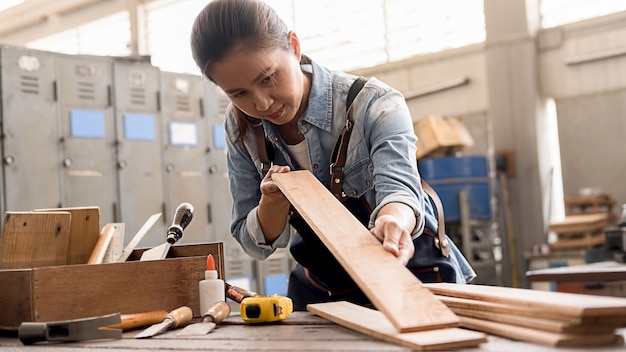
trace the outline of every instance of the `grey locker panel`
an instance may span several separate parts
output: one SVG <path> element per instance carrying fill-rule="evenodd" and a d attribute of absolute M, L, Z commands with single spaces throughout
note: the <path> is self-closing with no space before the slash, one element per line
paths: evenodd
<path fill-rule="evenodd" d="M 158 97 L 159 91 L 159 69 L 147 63 L 116 62 L 113 67 L 116 127 L 117 137 L 117 153 L 120 221 L 125 223 L 125 243 L 129 242 L 135 234 L 152 214 L 163 212 L 164 199 L 163 186 L 163 167 L 161 150 L 162 136 Z M 141 242 L 141 247 L 158 245 L 166 240 L 165 229 L 166 214 L 162 214 L 161 219 L 155 223 Z"/>
<path fill-rule="evenodd" d="M 188 202 L 195 208 L 193 218 L 178 243 L 215 242 L 215 236 L 210 228 L 209 217 L 208 157 L 206 105 L 204 81 L 198 76 L 166 72 L 161 72 L 161 106 L 163 134 L 163 150 L 165 202 L 166 217 L 169 224 L 179 203 Z"/>
<path fill-rule="evenodd" d="M 256 261 L 257 269 L 257 285 L 259 288 L 259 293 L 266 295 L 278 294 L 287 296 L 288 282 L 291 267 L 289 250 L 285 248 L 286 249 L 279 249 L 266 259 L 262 261 Z"/>
<path fill-rule="evenodd" d="M 59 77 L 59 95 L 61 131 L 61 157 L 63 168 L 61 178 L 62 206 L 98 206 L 100 210 L 100 220 L 102 225 L 111 222 L 117 222 L 115 211 L 117 200 L 115 140 L 115 125 L 111 98 L 112 76 L 112 60 L 107 58 L 63 55 L 58 57 Z"/>
<path fill-rule="evenodd" d="M 208 120 L 209 166 L 209 178 L 210 196 L 209 201 L 211 210 L 210 217 L 212 230 L 215 234 L 216 240 L 224 242 L 227 238 L 231 238 L 230 229 L 230 223 L 233 201 L 230 193 L 226 157 L 226 145 L 224 133 L 224 116 L 226 107 L 229 102 L 228 98 L 212 83 L 205 83 L 207 92 L 207 104 L 208 108 L 207 113 Z"/>
<path fill-rule="evenodd" d="M 57 208 L 60 204 L 60 193 L 57 106 L 55 99 L 56 57 L 50 53 L 11 47 L 0 47 L 1 61 L 2 122 L 4 179 L 2 183 L 4 198 L 2 213 L 6 211 L 29 211 L 36 208 Z"/>

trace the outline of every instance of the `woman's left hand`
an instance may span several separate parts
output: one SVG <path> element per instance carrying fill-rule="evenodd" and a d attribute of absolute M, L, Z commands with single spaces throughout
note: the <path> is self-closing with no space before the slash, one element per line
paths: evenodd
<path fill-rule="evenodd" d="M 382 242 L 384 249 L 393 254 L 405 265 L 406 265 L 413 256 L 415 248 L 411 237 L 411 233 L 394 215 L 379 215 L 376 220 L 374 227 L 369 231 Z"/>

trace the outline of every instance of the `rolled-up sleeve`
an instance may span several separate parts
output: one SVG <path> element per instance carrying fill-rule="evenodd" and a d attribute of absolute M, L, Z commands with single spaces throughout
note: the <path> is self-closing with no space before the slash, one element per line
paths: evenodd
<path fill-rule="evenodd" d="M 255 165 L 255 156 L 251 156 L 241 140 L 237 140 L 237 130 L 233 115 L 227 114 L 226 122 L 227 162 L 229 173 L 229 182 L 233 203 L 230 229 L 232 235 L 248 255 L 256 259 L 263 260 L 269 256 L 278 248 L 283 248 L 288 245 L 290 233 L 290 227 L 288 222 L 281 234 L 272 244 L 267 244 L 257 216 L 257 211 L 261 193 L 259 188 L 262 178 L 260 172 Z"/>
<path fill-rule="evenodd" d="M 416 225 L 411 233 L 413 238 L 419 236 L 423 231 L 425 224 L 425 195 L 421 185 L 417 165 L 415 143 L 417 138 L 414 132 L 411 115 L 403 96 L 397 90 L 385 90 L 383 94 L 373 101 L 368 107 L 369 111 L 362 115 L 366 116 L 365 127 L 365 132 L 371 146 L 370 156 L 373 164 L 375 196 L 377 205 L 373 210 L 369 225 L 372 228 L 379 211 L 387 204 L 395 202 L 405 204 L 413 210 L 416 220 Z"/>

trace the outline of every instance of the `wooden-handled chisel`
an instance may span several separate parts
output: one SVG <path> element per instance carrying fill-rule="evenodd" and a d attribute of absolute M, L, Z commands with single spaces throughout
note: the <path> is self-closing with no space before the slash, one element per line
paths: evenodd
<path fill-rule="evenodd" d="M 161 322 L 165 317 L 169 313 L 164 310 L 156 310 L 147 312 L 128 314 L 121 314 L 121 323 L 107 326 L 107 328 L 117 329 L 121 329 L 125 331 L 131 330 L 148 326 Z"/>
<path fill-rule="evenodd" d="M 151 337 L 164 332 L 170 329 L 173 329 L 185 326 L 191 321 L 193 317 L 193 313 L 191 309 L 187 306 L 183 306 L 173 310 L 166 315 L 160 323 L 154 324 L 135 336 L 135 338 L 146 338 Z"/>
<path fill-rule="evenodd" d="M 187 326 L 178 333 L 177 336 L 202 335 L 208 334 L 217 325 L 230 315 L 231 310 L 229 305 L 224 301 L 219 301 L 207 310 L 202 316 L 201 322 L 193 324 Z"/>

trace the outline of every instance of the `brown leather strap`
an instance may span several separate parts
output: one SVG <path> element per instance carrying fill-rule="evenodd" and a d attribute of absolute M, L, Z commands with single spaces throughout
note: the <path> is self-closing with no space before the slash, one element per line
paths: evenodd
<path fill-rule="evenodd" d="M 435 204 L 437 212 L 438 229 L 437 230 L 437 237 L 434 239 L 435 245 L 441 252 L 445 257 L 448 257 L 450 252 L 450 245 L 446 237 L 445 231 L 444 222 L 443 206 L 440 199 L 434 189 L 425 181 L 421 178 L 421 183 L 422 187 L 425 191 L 433 200 Z"/>
<path fill-rule="evenodd" d="M 359 77 L 352 85 L 348 94 L 348 104 L 346 116 L 346 124 L 335 144 L 332 155 L 330 168 L 331 176 L 331 181 L 330 190 L 340 201 L 345 201 L 347 197 L 343 189 L 343 172 L 347 156 L 347 150 L 353 123 L 351 112 L 352 102 L 367 81 L 366 79 Z M 433 200 L 437 209 L 437 215 L 438 223 L 437 236 L 434 240 L 436 246 L 444 256 L 448 257 L 450 252 L 450 245 L 446 237 L 444 223 L 443 206 L 437 194 L 427 182 L 421 179 L 422 187 L 425 191 Z M 256 124 L 252 125 L 262 170 L 264 176 L 273 164 L 268 155 L 268 147 L 261 120 Z M 364 202 L 368 207 L 372 211 L 367 202 Z M 293 210 L 295 216 L 297 213 L 294 208 Z"/>
<path fill-rule="evenodd" d="M 367 81 L 368 80 L 362 77 L 358 77 L 353 83 L 350 88 L 347 96 L 346 109 L 346 124 L 335 144 L 331 157 L 330 171 L 331 177 L 330 191 L 341 201 L 345 201 L 347 196 L 343 190 L 343 186 L 344 168 L 347 157 L 347 151 L 353 125 L 352 110 L 352 104 L 354 100 Z"/>
<path fill-rule="evenodd" d="M 272 161 L 269 159 L 264 131 L 261 120 L 257 125 L 251 125 L 255 136 L 255 140 L 259 157 L 261 164 L 262 174 L 266 175 L 272 165 Z"/>

